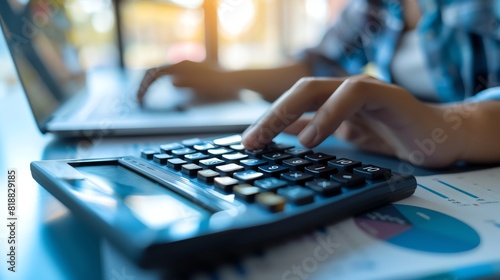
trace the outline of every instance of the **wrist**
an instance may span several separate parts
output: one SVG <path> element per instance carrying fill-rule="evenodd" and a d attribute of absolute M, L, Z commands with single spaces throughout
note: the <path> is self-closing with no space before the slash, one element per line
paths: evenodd
<path fill-rule="evenodd" d="M 223 70 L 219 72 L 219 75 L 222 83 L 228 87 L 233 88 L 238 91 L 243 89 L 246 88 L 246 84 L 244 79 L 245 75 L 242 73 L 240 73 L 244 71 L 236 70 Z"/>
<path fill-rule="evenodd" d="M 454 162 L 465 161 L 470 161 L 470 151 L 472 143 L 472 138 L 474 134 L 474 122 L 472 116 L 471 108 L 468 103 L 458 103 L 456 104 L 446 105 L 441 107 L 443 111 L 442 112 L 443 123 L 447 129 L 450 141 L 449 146 Z"/>

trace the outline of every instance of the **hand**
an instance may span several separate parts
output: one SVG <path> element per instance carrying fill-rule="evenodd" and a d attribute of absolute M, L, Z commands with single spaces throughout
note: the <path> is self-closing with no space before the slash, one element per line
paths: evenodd
<path fill-rule="evenodd" d="M 233 99 L 237 97 L 238 91 L 238 87 L 232 84 L 230 80 L 226 78 L 225 72 L 206 63 L 200 63 L 188 61 L 184 61 L 177 64 L 166 66 L 162 66 L 147 70 L 141 82 L 137 96 L 139 103 L 142 103 L 149 87 L 154 81 L 163 76 L 167 75 L 171 75 L 173 84 L 177 87 L 192 88 L 198 97 L 215 101 Z"/>
<path fill-rule="evenodd" d="M 333 133 L 338 137 L 349 141 L 364 150 L 389 155 L 393 155 L 418 165 L 429 167 L 442 167 L 452 164 L 460 158 L 460 152 L 464 144 L 463 129 L 453 130 L 443 117 L 445 110 L 450 110 L 445 106 L 437 106 L 425 104 L 417 100 L 409 93 L 400 87 L 382 82 L 368 76 L 355 76 L 347 78 L 304 78 L 297 83 L 274 103 L 270 110 L 243 134 L 243 143 L 247 149 L 257 149 L 263 147 L 282 131 L 298 135 L 301 144 L 307 147 L 315 147 Z M 316 111 L 314 117 L 301 116 L 308 111 Z"/>

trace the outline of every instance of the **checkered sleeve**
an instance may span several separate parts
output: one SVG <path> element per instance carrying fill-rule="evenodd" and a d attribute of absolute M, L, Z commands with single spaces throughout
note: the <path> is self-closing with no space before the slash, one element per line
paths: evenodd
<path fill-rule="evenodd" d="M 311 68 L 314 76 L 326 76 L 330 77 L 352 75 L 359 74 L 367 63 L 367 58 L 364 48 L 364 43 L 361 37 L 362 33 L 360 31 L 367 19 L 367 12 L 368 8 L 365 1 L 354 0 L 347 5 L 337 20 L 327 31 L 317 46 L 306 50 L 299 55 L 299 59 L 305 61 Z"/>
<path fill-rule="evenodd" d="M 465 101 L 468 102 L 477 102 L 493 100 L 500 101 L 500 87 L 492 87 L 482 91 L 475 95 L 466 99 Z"/>

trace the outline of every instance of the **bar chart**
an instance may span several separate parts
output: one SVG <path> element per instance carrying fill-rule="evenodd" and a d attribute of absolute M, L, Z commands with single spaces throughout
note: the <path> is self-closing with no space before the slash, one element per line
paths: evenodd
<path fill-rule="evenodd" d="M 470 206 L 475 207 L 492 204 L 500 204 L 500 185 L 491 180 L 491 184 L 481 185 L 465 180 L 458 176 L 456 177 L 449 177 L 444 180 L 442 179 L 433 178 L 424 182 L 420 182 L 417 184 L 419 188 L 428 192 L 455 205 L 465 207 Z"/>

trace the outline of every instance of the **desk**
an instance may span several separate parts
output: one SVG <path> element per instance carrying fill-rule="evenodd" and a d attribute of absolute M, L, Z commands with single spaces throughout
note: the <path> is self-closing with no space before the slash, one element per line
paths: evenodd
<path fill-rule="evenodd" d="M 142 147 L 194 137 L 190 135 L 163 137 L 141 137 L 122 139 L 89 139 L 71 140 L 57 139 L 50 135 L 42 135 L 38 130 L 31 115 L 27 102 L 20 88 L 8 94 L 0 101 L 0 181 L 7 182 L 6 170 L 13 168 L 18 171 L 18 203 L 17 256 L 16 273 L 7 271 L 5 261 L 0 262 L 0 279 L 157 279 L 160 274 L 154 271 L 143 271 L 134 266 L 113 249 L 107 242 L 94 233 L 32 179 L 29 169 L 30 162 L 35 160 L 71 158 L 75 157 L 116 156 L 126 153 L 137 153 Z M 371 162 L 375 162 L 397 169 L 402 163 L 392 158 L 383 158 L 373 155 L 360 153 L 347 144 L 336 140 L 330 139 L 316 150 Z M 0 259 L 5 260 L 6 231 L 3 225 L 0 231 Z M 6 209 L 5 189 L 1 188 L 0 209 Z M 415 168 L 414 175 L 432 175 L 432 171 Z M 259 269 L 273 269 L 273 267 L 263 265 Z M 280 135 L 288 141 L 297 141 L 292 138 Z M 195 135 L 208 138 L 211 135 Z M 7 216 L 2 215 L 2 220 Z"/>
<path fill-rule="evenodd" d="M 100 238 L 79 221 L 62 205 L 32 179 L 29 167 L 30 161 L 48 158 L 66 158 L 73 157 L 77 154 L 73 148 L 78 145 L 83 146 L 81 141 L 72 142 L 58 141 L 51 135 L 43 135 L 39 132 L 29 109 L 27 101 L 20 88 L 16 88 L 14 92 L 7 93 L 0 102 L 0 158 L 1 182 L 7 182 L 7 169 L 17 169 L 18 176 L 17 211 L 18 219 L 17 236 L 17 273 L 8 272 L 4 261 L 0 267 L 0 279 L 111 279 L 112 271 L 108 272 L 110 277 L 103 277 L 103 271 L 101 252 L 101 242 Z M 0 234 L 0 251 L 3 261 L 7 253 L 5 249 L 7 233 L 3 225 Z M 2 187 L 1 192 L 0 209 L 7 209 L 6 190 Z M 79 152 L 82 157 L 86 155 L 83 148 L 79 148 Z M 1 216 L 6 222 L 6 214 Z M 105 156 L 113 156 L 112 152 Z M 171 140 L 165 137 L 165 141 Z"/>

